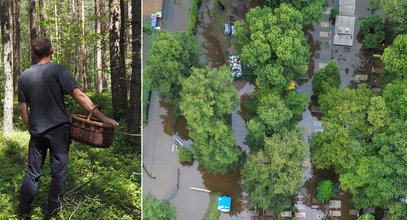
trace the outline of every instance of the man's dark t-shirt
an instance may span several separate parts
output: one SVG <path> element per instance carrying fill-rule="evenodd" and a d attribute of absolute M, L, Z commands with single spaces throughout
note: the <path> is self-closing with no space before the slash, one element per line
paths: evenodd
<path fill-rule="evenodd" d="M 60 125 L 69 123 L 69 117 L 64 102 L 64 96 L 73 90 L 78 87 L 70 75 L 67 69 L 63 65 L 51 63 L 33 65 L 28 69 L 23 72 L 18 82 L 19 87 L 18 94 L 18 99 L 19 103 L 26 103 L 29 110 L 29 122 L 31 135 L 37 136 L 50 129 Z"/>

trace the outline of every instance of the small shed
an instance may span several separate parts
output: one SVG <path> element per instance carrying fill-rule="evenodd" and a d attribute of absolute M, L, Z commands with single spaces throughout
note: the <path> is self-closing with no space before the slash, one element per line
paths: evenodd
<path fill-rule="evenodd" d="M 227 196 L 220 196 L 218 199 L 218 210 L 222 211 L 223 212 L 230 212 L 231 208 L 231 197 Z"/>

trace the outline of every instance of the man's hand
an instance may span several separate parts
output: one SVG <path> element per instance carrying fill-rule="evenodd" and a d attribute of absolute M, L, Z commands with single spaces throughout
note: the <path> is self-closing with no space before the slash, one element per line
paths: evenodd
<path fill-rule="evenodd" d="M 77 88 L 72 91 L 71 91 L 70 95 L 78 102 L 80 106 L 88 112 L 90 112 L 94 105 L 93 103 L 87 95 L 80 90 L 80 89 Z M 93 116 L 105 123 L 107 123 L 113 125 L 115 128 L 119 126 L 119 123 L 117 122 L 113 119 L 107 117 L 97 109 L 95 109 L 93 113 Z"/>
<path fill-rule="evenodd" d="M 107 117 L 103 120 L 102 121 L 102 122 L 110 124 L 114 126 L 114 128 L 118 127 L 119 125 L 119 123 L 113 119 Z"/>

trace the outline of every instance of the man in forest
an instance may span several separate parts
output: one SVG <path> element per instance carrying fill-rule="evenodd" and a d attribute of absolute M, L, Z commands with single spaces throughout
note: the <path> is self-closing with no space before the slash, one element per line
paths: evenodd
<path fill-rule="evenodd" d="M 19 107 L 22 119 L 31 136 L 29 144 L 28 166 L 26 175 L 22 184 L 20 191 L 20 202 L 19 207 L 21 217 L 30 217 L 31 206 L 38 188 L 39 181 L 48 149 L 50 150 L 51 173 L 52 179 L 48 199 L 48 209 L 45 215 L 45 219 L 49 219 L 52 215 L 57 213 L 61 206 L 60 201 L 65 191 L 65 185 L 67 173 L 67 166 L 70 138 L 69 127 L 70 123 L 67 111 L 64 102 L 64 95 L 69 94 L 77 101 L 82 108 L 89 112 L 93 106 L 93 104 L 89 97 L 80 90 L 68 71 L 63 65 L 52 63 L 51 60 L 53 51 L 50 40 L 43 37 L 39 37 L 32 41 L 32 50 L 34 55 L 37 59 L 37 63 L 23 72 L 18 82 L 18 95 Z M 93 115 L 101 121 L 117 127 L 118 123 L 114 120 L 103 115 L 99 110 L 95 110 Z"/>

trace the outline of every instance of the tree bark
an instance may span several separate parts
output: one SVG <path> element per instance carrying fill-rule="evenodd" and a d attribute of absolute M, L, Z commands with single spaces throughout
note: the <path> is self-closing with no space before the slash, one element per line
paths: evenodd
<path fill-rule="evenodd" d="M 107 21 L 109 17 L 106 9 L 106 5 L 104 0 L 99 0 L 100 6 L 101 20 L 100 18 L 101 24 L 101 31 L 102 35 L 105 35 L 108 28 L 107 27 Z M 101 46 L 102 48 L 102 58 L 109 56 L 109 53 L 107 45 L 108 45 L 108 42 L 104 41 L 103 41 Z M 110 87 L 109 89 L 108 78 L 107 80 L 108 75 L 106 74 L 102 74 L 103 88 L 108 90 L 109 92 Z M 106 59 L 102 59 L 102 73 L 105 73 L 108 68 L 107 65 Z"/>
<path fill-rule="evenodd" d="M 87 78 L 88 78 L 87 73 L 88 69 L 87 54 L 86 38 L 86 34 L 85 23 L 86 23 L 85 16 L 85 9 L 84 0 L 80 0 L 81 12 L 81 29 L 82 35 L 81 33 L 82 39 L 81 46 L 79 55 L 80 65 L 79 69 L 80 71 L 81 84 L 82 90 L 86 91 L 88 89 L 88 85 Z"/>
<path fill-rule="evenodd" d="M 13 42 L 13 27 L 12 29 L 13 18 L 12 1 L 2 0 L 0 2 L 1 23 L 3 54 L 4 81 L 5 79 L 4 87 L 4 91 L 3 118 L 3 133 L 7 134 L 11 132 L 13 127 L 12 121 L 13 117 Z"/>
<path fill-rule="evenodd" d="M 140 133 L 141 123 L 141 53 L 141 5 L 141 0 L 132 0 L 132 70 L 130 88 L 130 108 L 128 122 L 128 133 Z"/>
<path fill-rule="evenodd" d="M 36 16 L 35 9 L 36 7 L 35 0 L 29 0 L 29 8 L 30 26 L 30 45 L 32 45 L 32 41 L 37 37 Z M 31 64 L 35 64 L 37 62 L 34 56 L 34 54 L 31 54 L 31 60 Z M 31 53 L 32 53 L 31 49 L 30 48 Z"/>
<path fill-rule="evenodd" d="M 94 0 L 95 6 L 95 15 L 96 19 L 95 24 L 95 31 L 98 38 L 96 44 L 96 49 L 95 47 L 96 55 L 96 60 L 95 64 L 96 72 L 96 89 L 97 93 L 101 93 L 103 90 L 103 78 L 102 73 L 103 75 L 102 68 L 102 46 L 100 36 L 101 38 L 101 18 L 102 20 L 101 11 L 101 5 L 99 0 Z"/>
<path fill-rule="evenodd" d="M 40 11 L 39 16 L 39 20 L 41 23 L 42 24 L 44 23 L 45 19 L 44 13 L 45 9 L 45 4 L 44 0 L 39 0 L 39 5 Z M 39 36 L 46 36 L 45 31 L 46 33 L 45 29 L 47 29 L 43 26 L 45 25 L 40 25 L 39 30 Z"/>
<path fill-rule="evenodd" d="M 120 4 L 119 0 L 109 0 L 110 16 L 109 48 L 110 52 L 111 85 L 112 97 L 113 118 L 116 120 L 125 119 L 124 117 L 127 111 L 127 92 L 125 80 L 125 73 L 124 69 L 121 65 L 120 40 Z"/>
<path fill-rule="evenodd" d="M 14 21 L 14 31 L 13 50 L 13 76 L 14 88 L 13 90 L 14 94 L 17 94 L 18 84 L 18 80 L 17 80 L 21 73 L 20 65 L 21 55 L 21 26 L 20 5 L 20 0 L 15 0 L 14 3 L 14 17 L 13 15 Z"/>

